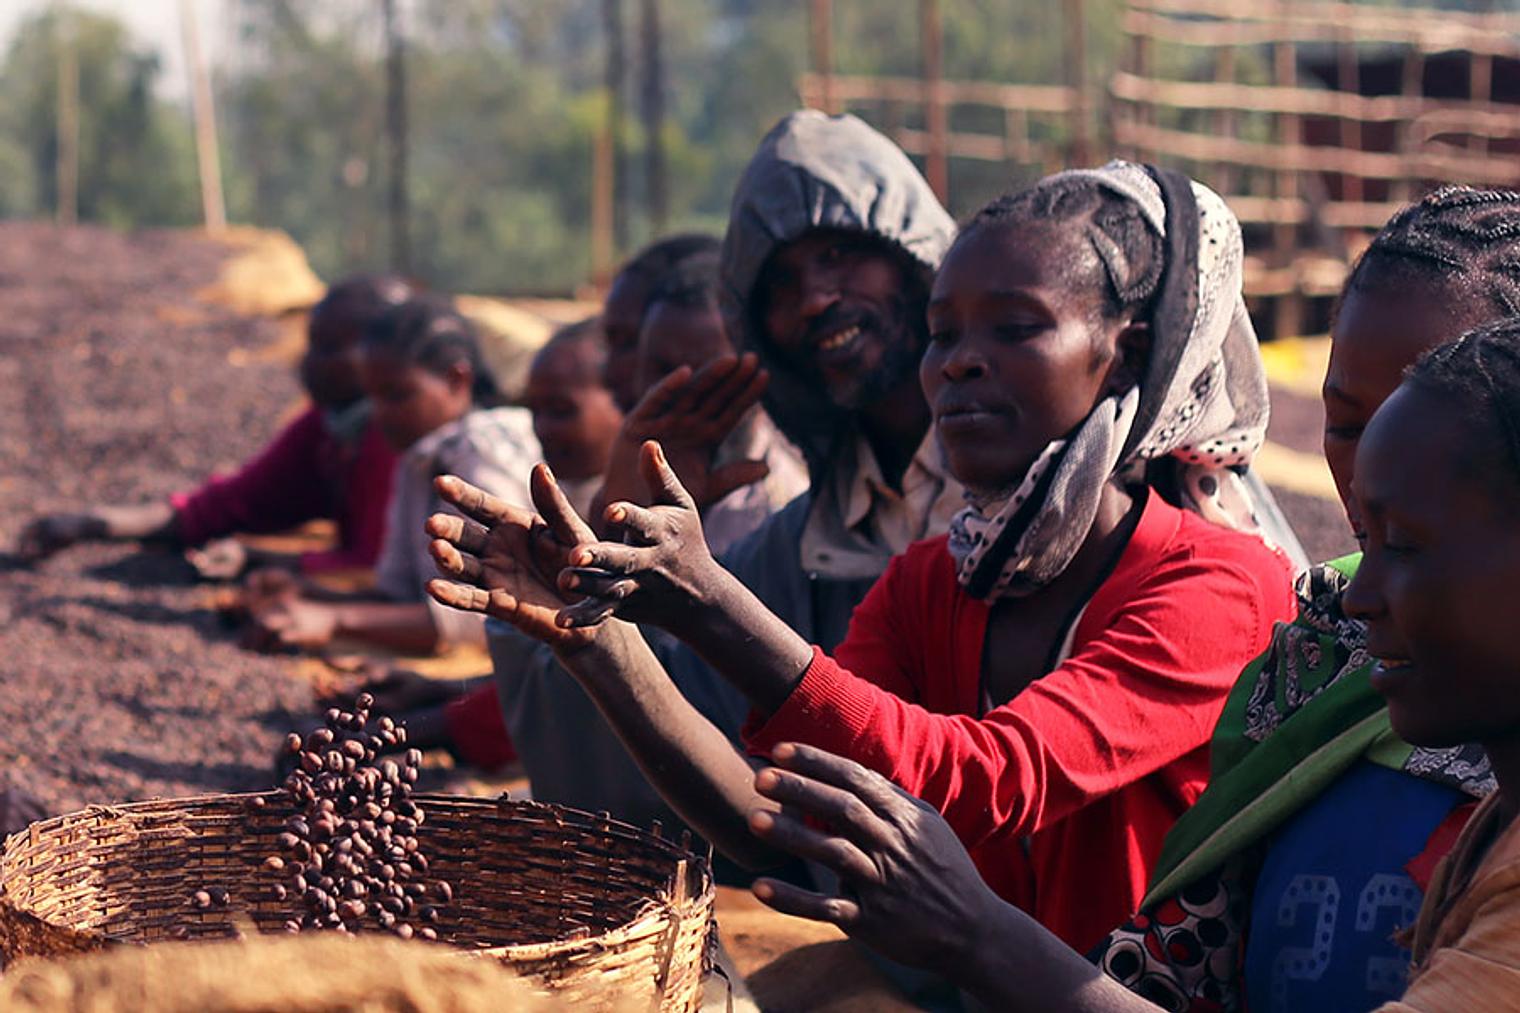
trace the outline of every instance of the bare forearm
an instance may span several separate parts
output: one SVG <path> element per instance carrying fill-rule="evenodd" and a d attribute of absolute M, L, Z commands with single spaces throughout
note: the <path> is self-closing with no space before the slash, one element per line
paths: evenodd
<path fill-rule="evenodd" d="M 336 611 L 336 635 L 365 641 L 406 654 L 432 654 L 439 646 L 438 634 L 428 606 L 422 603 L 407 603 L 360 601 L 349 601 L 332 606 Z"/>
<path fill-rule="evenodd" d="M 999 901 L 983 919 L 974 951 L 966 955 L 965 962 L 941 970 L 990 1008 L 1017 1013 L 1059 1009 L 1079 1013 L 1156 1013 L 1158 1008 L 1111 979 L 1018 908 Z"/>
<path fill-rule="evenodd" d="M 812 646 L 772 612 L 734 576 L 715 565 L 716 574 L 707 584 L 710 589 L 674 632 L 743 693 L 757 709 L 768 715 L 779 709 L 802 678 L 813 658 Z"/>
<path fill-rule="evenodd" d="M 752 869 L 772 867 L 782 862 L 784 857 L 756 839 L 747 828 L 747 815 L 758 808 L 775 808 L 753 790 L 753 769 L 726 736 L 684 698 L 635 627 L 617 621 L 606 626 L 593 645 L 559 657 L 561 662 L 581 683 L 650 783 L 682 818 L 733 860 Z"/>
<path fill-rule="evenodd" d="M 176 514 L 172 506 L 166 502 L 129 506 L 104 506 L 95 508 L 93 512 L 104 526 L 104 537 L 115 540 L 172 540 L 177 536 L 176 525 Z"/>

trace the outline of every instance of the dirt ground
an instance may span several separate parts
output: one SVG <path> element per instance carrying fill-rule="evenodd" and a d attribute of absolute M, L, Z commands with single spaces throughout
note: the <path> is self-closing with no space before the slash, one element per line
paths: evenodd
<path fill-rule="evenodd" d="M 209 472 L 233 465 L 266 442 L 300 392 L 288 366 L 259 354 L 277 342 L 280 328 L 272 321 L 242 318 L 197 302 L 193 292 L 214 279 L 227 253 L 221 246 L 175 233 L 119 234 L 90 227 L 61 231 L 44 225 L 0 223 L 0 436 L 0 548 L 9 549 L 29 516 L 94 501 L 141 501 L 190 487 Z M 176 555 L 121 546 L 74 547 L 32 570 L 0 555 L 0 782 L 33 793 L 53 812 L 117 800 L 266 786 L 272 781 L 270 758 L 282 733 L 309 720 L 311 693 L 282 660 L 242 651 L 210 608 L 208 590 L 194 583 L 189 567 Z"/>

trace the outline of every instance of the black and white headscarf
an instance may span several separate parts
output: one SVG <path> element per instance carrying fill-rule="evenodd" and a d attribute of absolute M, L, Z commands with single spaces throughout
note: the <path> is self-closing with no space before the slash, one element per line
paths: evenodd
<path fill-rule="evenodd" d="M 1116 161 L 1096 170 L 1076 170 L 1045 178 L 1041 187 L 1086 177 L 1134 203 L 1163 239 L 1165 263 L 1150 317 L 1152 340 L 1148 362 L 1139 386 L 1099 403 L 1073 434 L 1046 447 L 1017 488 L 989 501 L 974 501 L 952 521 L 949 545 L 962 586 L 976 598 L 1019 596 L 1038 590 L 1064 571 L 1090 531 L 1104 486 L 1165 462 L 1175 467 L 1172 482 L 1183 506 L 1220 525 L 1261 534 L 1241 473 L 1264 442 L 1269 410 L 1267 385 L 1254 330 L 1246 311 L 1242 291 L 1242 241 L 1238 221 L 1216 193 L 1176 172 Z"/>

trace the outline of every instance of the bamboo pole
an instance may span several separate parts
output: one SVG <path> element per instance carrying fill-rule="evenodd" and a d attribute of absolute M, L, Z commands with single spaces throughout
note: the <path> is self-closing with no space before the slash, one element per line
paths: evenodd
<path fill-rule="evenodd" d="M 57 225 L 65 226 L 75 225 L 78 215 L 79 138 L 79 74 L 76 31 L 71 11 L 65 3 L 55 5 L 54 29 L 58 63 L 57 104 L 56 117 L 57 133 L 55 177 Z"/>
<path fill-rule="evenodd" d="M 929 144 L 925 162 L 927 182 L 942 204 L 948 203 L 948 157 L 946 151 L 948 120 L 943 84 L 943 40 L 941 14 L 938 0 L 920 0 L 921 33 L 921 95 Z"/>
<path fill-rule="evenodd" d="M 204 228 L 214 235 L 226 229 L 226 213 L 222 186 L 213 92 L 209 75 L 200 45 L 194 0 L 180 0 L 179 10 L 187 65 L 190 74 L 197 161 L 202 201 Z"/>

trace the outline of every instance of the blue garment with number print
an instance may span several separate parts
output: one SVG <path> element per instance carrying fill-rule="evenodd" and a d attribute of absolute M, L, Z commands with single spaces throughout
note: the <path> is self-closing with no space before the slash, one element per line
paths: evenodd
<path fill-rule="evenodd" d="M 1453 808 L 1469 800 L 1456 790 L 1361 760 L 1309 805 L 1303 808 L 1270 839 L 1253 895 L 1245 959 L 1245 977 L 1250 1013 L 1283 1013 L 1303 1011 L 1366 1011 L 1403 994 L 1410 954 L 1392 941 L 1393 932 L 1414 923 L 1423 894 L 1403 867 L 1424 850 L 1430 836 Z"/>

